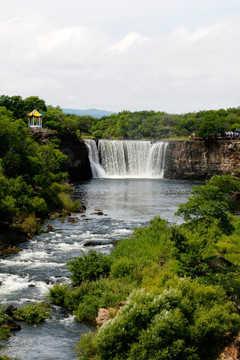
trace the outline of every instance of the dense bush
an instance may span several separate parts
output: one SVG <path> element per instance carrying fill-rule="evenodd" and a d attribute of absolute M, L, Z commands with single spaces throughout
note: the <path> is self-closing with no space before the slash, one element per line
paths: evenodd
<path fill-rule="evenodd" d="M 240 319 L 231 303 L 225 301 L 225 294 L 221 289 L 210 286 L 202 286 L 197 283 L 183 278 L 177 284 L 166 286 L 165 290 L 151 291 L 139 290 L 133 291 L 128 299 L 127 303 L 118 316 L 104 324 L 99 330 L 94 337 L 89 335 L 83 339 L 78 348 L 79 359 L 84 360 L 93 348 L 96 355 L 96 359 L 101 360 L 121 359 L 132 360 L 137 358 L 141 360 L 154 359 L 169 360 L 174 359 L 195 360 L 211 360 L 216 358 L 220 350 L 240 329 Z"/>
<path fill-rule="evenodd" d="M 80 321 L 94 322 L 96 318 L 99 308 L 104 307 L 104 308 L 113 307 L 117 308 L 119 302 L 126 299 L 135 286 L 134 283 L 125 281 L 118 279 L 118 280 L 106 278 L 103 278 L 96 281 L 88 281 L 81 283 L 79 287 L 70 288 L 66 285 L 60 284 L 56 284 L 50 289 L 49 296 L 50 301 L 57 305 L 62 305 L 73 312 L 76 316 L 76 319 Z"/>
<path fill-rule="evenodd" d="M 50 142 L 39 145 L 34 139 L 23 120 L 16 119 L 13 113 L 4 107 L 0 107 L 0 244 L 11 230 L 22 232 L 30 236 L 40 231 L 40 219 L 44 219 L 51 211 L 60 210 L 65 207 L 70 211 L 73 207 L 77 209 L 77 205 L 62 194 L 68 190 L 61 184 L 67 179 L 67 175 L 64 171 L 67 157 L 61 153 L 56 142 Z"/>
<path fill-rule="evenodd" d="M 105 254 L 100 253 L 95 250 L 90 250 L 87 255 L 82 251 L 82 257 L 77 257 L 67 263 L 67 267 L 71 273 L 70 278 L 72 281 L 74 286 L 80 285 L 84 280 L 97 280 L 100 276 L 105 277 L 109 275 L 111 261 L 109 257 Z"/>
<path fill-rule="evenodd" d="M 11 334 L 9 329 L 2 328 L 1 326 L 4 321 L 8 319 L 8 317 L 5 312 L 5 306 L 1 306 L 3 307 L 0 307 L 0 340 L 3 339 L 7 339 Z"/>
<path fill-rule="evenodd" d="M 40 302 L 42 303 L 34 304 L 36 303 L 31 303 L 23 307 L 19 307 L 16 311 L 14 311 L 13 317 L 16 321 L 17 320 L 25 321 L 29 323 L 37 323 L 45 320 L 49 318 L 51 318 L 51 310 L 49 304 L 48 304 L 44 302 Z"/>

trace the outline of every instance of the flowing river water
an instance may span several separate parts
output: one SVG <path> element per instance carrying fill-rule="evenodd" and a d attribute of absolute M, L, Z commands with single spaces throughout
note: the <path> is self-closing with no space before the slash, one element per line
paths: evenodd
<path fill-rule="evenodd" d="M 20 306 L 29 302 L 45 300 L 49 288 L 57 281 L 68 281 L 68 272 L 65 266 L 66 262 L 79 254 L 80 250 L 88 251 L 91 247 L 83 246 L 87 241 L 100 242 L 95 248 L 108 254 L 113 247 L 110 241 L 129 237 L 134 228 L 147 225 L 150 220 L 157 214 L 169 221 L 179 222 L 173 216 L 179 204 L 186 201 L 193 183 L 181 181 L 173 181 L 161 179 L 103 179 L 98 178 L 76 184 L 75 198 L 80 199 L 87 209 L 85 217 L 77 213 L 78 223 L 71 223 L 66 221 L 62 223 L 59 219 L 47 222 L 56 230 L 48 233 L 43 233 L 24 243 L 20 244 L 21 251 L 17 254 L 0 259 L 0 304 Z M 76 322 L 71 314 L 67 314 L 63 309 L 53 306 L 53 318 L 37 326 L 21 323 L 22 330 L 9 339 L 0 343 L 0 353 L 12 357 L 18 357 L 23 360 L 66 360 L 77 359 L 72 349 L 82 334 L 89 330 L 88 326 Z M 96 209 L 103 209 L 104 216 L 93 214 Z"/>

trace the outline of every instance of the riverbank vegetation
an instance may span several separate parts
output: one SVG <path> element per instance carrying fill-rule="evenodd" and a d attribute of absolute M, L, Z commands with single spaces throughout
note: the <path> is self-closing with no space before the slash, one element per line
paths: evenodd
<path fill-rule="evenodd" d="M 43 142 L 41 145 L 35 141 L 26 124 L 22 119 L 17 119 L 14 113 L 2 106 L 0 109 L 0 248 L 6 244 L 11 243 L 16 243 L 16 239 L 23 240 L 23 238 L 30 237 L 41 231 L 41 222 L 52 212 L 65 210 L 70 212 L 72 208 L 81 207 L 79 203 L 78 204 L 71 202 L 69 194 L 72 189 L 67 184 L 68 176 L 65 170 L 65 165 L 67 157 L 59 151 L 58 142 L 54 138 L 47 142 Z"/>
<path fill-rule="evenodd" d="M 51 308 L 49 303 L 43 302 L 38 303 L 30 303 L 24 306 L 17 308 L 11 304 L 6 310 L 5 306 L 0 306 L 0 340 L 5 340 L 12 336 L 12 332 L 21 330 L 21 326 L 14 321 L 36 324 L 41 322 L 52 317 L 52 313 Z"/>
<path fill-rule="evenodd" d="M 57 283 L 50 291 L 49 297 L 53 303 L 64 306 L 74 314 L 77 320 L 95 322 L 99 308 L 110 308 L 109 320 L 96 331 L 83 335 L 76 349 L 79 359 L 112 360 L 129 360 L 137 358 L 144 360 L 153 359 L 216 360 L 223 348 L 231 342 L 240 330 L 239 308 L 240 304 L 240 219 L 229 213 L 234 211 L 233 193 L 240 190 L 240 184 L 237 178 L 230 176 L 215 176 L 203 185 L 193 188 L 192 195 L 187 202 L 179 207 L 177 214 L 184 217 L 185 223 L 178 225 L 171 225 L 159 217 L 152 220 L 149 227 L 135 230 L 131 238 L 121 240 L 109 256 L 92 251 L 70 261 L 67 266 L 71 273 L 72 286 Z M 125 306 L 118 310 L 118 304 L 126 302 Z"/>

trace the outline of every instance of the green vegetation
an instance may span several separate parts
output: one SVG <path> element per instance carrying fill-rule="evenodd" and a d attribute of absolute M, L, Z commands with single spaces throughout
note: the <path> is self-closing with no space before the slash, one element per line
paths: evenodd
<path fill-rule="evenodd" d="M 160 359 L 164 360 L 181 359 L 189 360 L 196 359 L 215 359 L 218 354 L 222 342 L 226 343 L 228 339 L 223 340 L 224 336 L 230 338 L 236 334 L 240 326 L 240 320 L 231 303 L 225 301 L 223 292 L 211 286 L 202 286 L 193 281 L 183 279 L 170 286 L 166 284 L 164 290 L 153 291 L 136 290 L 131 293 L 125 306 L 122 310 L 120 315 L 107 323 L 98 331 L 95 341 L 97 359 L 119 359 L 119 354 L 121 359 Z M 80 353 L 84 354 L 80 358 L 87 359 L 80 345 Z"/>
<path fill-rule="evenodd" d="M 21 307 L 14 311 L 13 318 L 15 320 L 21 321 L 25 321 L 28 323 L 38 323 L 43 321 L 49 318 L 51 318 L 51 311 L 50 306 L 47 302 L 43 302 L 36 304 L 34 303 L 30 303 L 24 307 Z"/>
<path fill-rule="evenodd" d="M 220 135 L 224 135 L 226 131 L 240 131 L 240 107 L 236 108 L 213 110 L 206 110 L 192 113 L 180 114 L 171 114 L 161 111 L 139 111 L 131 112 L 126 110 L 108 116 L 104 116 L 100 119 L 89 116 L 81 116 L 73 114 L 65 114 L 60 107 L 46 106 L 44 100 L 40 99 L 36 96 L 31 96 L 25 99 L 20 96 L 11 96 L 2 95 L 0 98 L 0 105 L 13 112 L 13 116 L 17 119 L 21 118 L 26 120 L 26 113 L 32 111 L 34 107 L 45 114 L 43 121 L 43 126 L 49 129 L 56 130 L 63 135 L 76 135 L 83 138 L 110 139 L 162 139 L 187 140 L 191 134 L 195 133 L 195 135 L 203 139 L 210 138 L 215 138 Z"/>
<path fill-rule="evenodd" d="M 7 328 L 9 324 L 4 324 L 4 320 L 11 321 L 9 322 L 14 323 L 13 319 L 19 321 L 24 321 L 30 323 L 38 323 L 43 321 L 47 319 L 47 318 L 51 318 L 51 311 L 50 306 L 47 302 L 42 302 L 37 304 L 33 303 L 28 304 L 24 307 L 19 308 L 13 311 L 13 314 L 10 316 L 6 314 L 5 306 L 0 307 L 0 340 L 5 340 L 12 336 L 11 329 Z M 20 360 L 20 358 L 11 359 L 5 355 L 0 355 L 0 360 Z"/>
<path fill-rule="evenodd" d="M 44 126 L 57 130 L 61 133 L 74 133 L 81 134 L 82 138 L 111 139 L 162 139 L 166 140 L 170 139 L 177 140 L 188 140 L 190 135 L 194 133 L 201 138 L 214 138 L 219 135 L 224 135 L 226 131 L 240 131 L 240 108 L 235 108 L 215 110 L 203 111 L 178 115 L 179 114 L 168 114 L 164 112 L 146 111 L 135 111 L 137 112 L 124 111 L 97 119 L 90 116 L 81 116 L 66 114 L 63 113 L 60 107 L 55 108 L 48 106 L 44 122 Z"/>
<path fill-rule="evenodd" d="M 11 336 L 11 332 L 10 329 L 9 329 L 4 326 L 4 322 L 5 320 L 9 320 L 24 321 L 28 323 L 33 323 L 35 324 L 43 321 L 49 318 L 51 318 L 51 309 L 49 304 L 45 302 L 42 302 L 38 303 L 30 303 L 23 307 L 21 307 L 13 311 L 13 314 L 10 316 L 6 314 L 6 310 L 4 305 L 0 309 L 0 340 L 5 339 L 6 339 Z"/>
<path fill-rule="evenodd" d="M 73 285 L 57 284 L 50 290 L 49 297 L 54 304 L 63 306 L 74 313 L 77 320 L 94 322 L 100 307 L 118 309 L 119 302 L 127 301 L 126 305 L 110 320 L 97 331 L 83 336 L 76 349 L 79 359 L 106 360 L 148 360 L 152 359 L 165 360 L 215 360 L 225 345 L 229 344 L 240 329 L 238 310 L 240 305 L 240 220 L 232 215 L 234 207 L 231 196 L 236 191 L 240 191 L 239 180 L 231 176 L 215 176 L 203 186 L 195 187 L 189 200 L 179 208 L 176 214 L 184 217 L 185 223 L 180 225 L 170 225 L 159 217 L 152 220 L 148 228 L 136 230 L 130 239 L 121 240 L 109 256 L 92 251 L 70 261 L 67 265 Z M 24 100 L 18 96 L 9 97 L 2 94 L 0 102 L 0 246 L 10 240 L 17 232 L 29 237 L 41 231 L 41 221 L 51 212 L 60 212 L 63 216 L 73 209 L 79 209 L 79 204 L 72 201 L 67 193 L 70 189 L 65 183 L 68 174 L 64 173 L 66 158 L 60 151 L 58 137 L 38 145 L 28 130 L 25 115 L 35 107 L 45 114 L 43 125 L 63 136 L 129 139 L 168 139 L 174 137 L 185 137 L 193 133 L 202 138 L 213 138 L 227 131 L 240 131 L 240 108 L 214 111 L 205 111 L 180 115 L 170 115 L 163 112 L 145 111 L 133 112 L 125 111 L 98 119 L 87 116 L 67 115 L 58 107 L 46 106 L 44 101 L 34 96 Z M 32 304 L 17 311 L 14 317 L 30 322 L 39 322 L 50 316 L 48 307 Z M 6 329 L 0 328 L 0 338 L 6 338 L 11 333 Z M 0 312 L 0 321 L 5 320 L 3 308 Z"/>
<path fill-rule="evenodd" d="M 118 302 L 127 300 L 126 304 L 113 319 L 108 321 L 96 331 L 83 335 L 76 348 L 79 360 L 131 360 L 137 358 L 141 360 L 159 359 L 196 360 L 216 360 L 223 348 L 230 343 L 240 330 L 240 321 L 238 310 L 240 303 L 240 219 L 229 214 L 234 208 L 231 196 L 234 192 L 240 190 L 240 184 L 237 178 L 230 176 L 215 176 L 204 185 L 193 188 L 192 195 L 186 203 L 180 206 L 177 215 L 182 215 L 186 222 L 180 225 L 169 225 L 166 220 L 157 217 L 151 221 L 149 227 L 135 230 L 131 238 L 121 240 L 110 254 L 107 269 L 100 265 L 96 273 L 96 264 L 106 256 L 91 252 L 69 262 L 68 267 L 72 274 L 73 286 L 57 283 L 50 291 L 50 300 L 55 304 L 64 306 L 75 314 L 78 321 L 95 321 L 99 308 L 118 308 Z"/>
<path fill-rule="evenodd" d="M 71 201 L 67 192 L 71 191 L 70 187 L 63 185 L 67 179 L 67 174 L 65 171 L 65 165 L 67 157 L 60 152 L 57 142 L 54 138 L 52 140 L 42 144 L 38 144 L 30 133 L 26 124 L 22 119 L 17 119 L 15 113 L 2 106 L 0 108 L 0 230 L 0 245 L 11 240 L 15 236 L 15 232 L 21 233 L 25 236 L 31 236 L 40 231 L 42 219 L 46 218 L 50 212 L 59 211 L 63 209 L 70 210 L 80 208 L 80 204 Z M 19 113 L 33 108 L 36 102 L 41 110 L 46 108 L 44 101 L 35 97 L 30 97 L 23 101 L 23 106 Z M 14 100 L 22 102 L 18 99 L 1 96 L 0 99 L 0 104 L 3 103 L 9 107 L 20 109 Z"/>
<path fill-rule="evenodd" d="M 11 334 L 9 329 L 4 328 L 1 326 L 0 327 L 0 340 L 3 339 L 7 339 Z M 0 307 L 0 324 L 2 324 L 4 321 L 8 319 L 8 317 L 6 313 L 5 312 L 5 306 L 1 306 L 3 307 Z"/>
<path fill-rule="evenodd" d="M 82 251 L 82 257 L 75 258 L 67 263 L 68 268 L 71 273 L 70 278 L 74 286 L 80 285 L 83 281 L 88 280 L 97 280 L 101 276 L 103 277 L 109 275 L 110 267 L 111 262 L 109 257 L 106 254 L 98 253 L 94 250 L 90 250 L 87 256 Z"/>

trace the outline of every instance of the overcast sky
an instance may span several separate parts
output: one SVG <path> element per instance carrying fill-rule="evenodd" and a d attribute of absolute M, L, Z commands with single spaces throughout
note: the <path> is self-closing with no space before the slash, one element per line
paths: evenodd
<path fill-rule="evenodd" d="M 115 111 L 152 109 L 175 113 L 240 106 L 240 0 L 66 0 L 0 0 L 0 94 L 27 96 L 36 95 L 45 100 L 49 105 L 80 109 L 95 108 Z"/>

